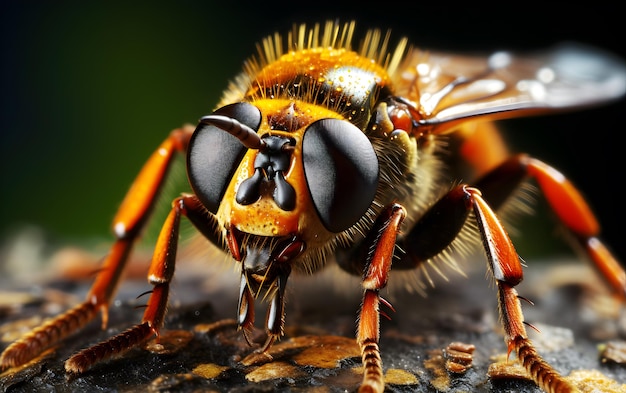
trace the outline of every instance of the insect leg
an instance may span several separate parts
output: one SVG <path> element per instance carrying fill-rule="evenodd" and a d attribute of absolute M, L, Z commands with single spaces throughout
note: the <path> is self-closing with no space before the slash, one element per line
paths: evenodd
<path fill-rule="evenodd" d="M 547 363 L 538 354 L 527 336 L 520 301 L 514 287 L 522 281 L 523 275 L 522 266 L 514 246 L 496 215 L 477 189 L 464 185 L 459 185 L 451 190 L 432 206 L 405 237 L 400 244 L 406 253 L 395 266 L 402 268 L 414 266 L 435 256 L 447 248 L 458 235 L 471 213 L 475 217 L 489 263 L 490 270 L 497 283 L 499 307 L 505 331 L 509 353 L 514 350 L 535 381 L 547 392 L 576 392 L 573 388 Z"/>
<path fill-rule="evenodd" d="M 103 342 L 81 351 L 69 358 L 65 364 L 66 371 L 73 373 L 82 373 L 98 362 L 120 354 L 142 343 L 154 335 L 159 336 L 159 331 L 163 324 L 168 302 L 169 286 L 174 274 L 179 234 L 180 218 L 182 213 L 188 217 L 193 217 L 192 222 L 198 222 L 199 216 L 206 216 L 205 210 L 194 195 L 185 195 L 174 200 L 172 207 L 160 231 L 152 261 L 148 273 L 148 280 L 153 286 L 141 323 Z"/>
<path fill-rule="evenodd" d="M 108 313 L 108 305 L 113 296 L 132 246 L 149 214 L 173 157 L 176 152 L 185 150 L 190 137 L 194 129 L 190 125 L 173 131 L 169 136 L 152 155 L 143 167 L 127 194 L 113 222 L 114 232 L 117 239 L 106 257 L 84 302 L 37 327 L 17 341 L 7 347 L 0 357 L 0 369 L 22 365 L 34 358 L 45 349 L 78 330 L 93 319 L 100 309 L 102 316 L 102 326 L 106 328 Z"/>
<path fill-rule="evenodd" d="M 626 273 L 618 261 L 607 248 L 598 237 L 601 228 L 590 208 L 580 193 L 565 176 L 547 164 L 526 155 L 521 154 L 512 157 L 490 172 L 478 182 L 477 186 L 493 208 L 497 209 L 519 184 L 527 178 L 532 176 L 537 182 L 542 192 L 550 206 L 557 216 L 574 235 L 575 240 L 580 244 L 587 253 L 600 273 L 608 282 L 618 297 L 626 300 Z"/>
<path fill-rule="evenodd" d="M 496 280 L 501 318 L 505 331 L 509 354 L 513 351 L 517 352 L 518 357 L 535 382 L 543 389 L 548 392 L 579 392 L 567 381 L 540 356 L 528 338 L 525 328 L 519 297 L 514 287 L 522 281 L 523 275 L 522 266 L 516 251 L 505 230 L 493 211 L 481 195 L 480 191 L 474 188 L 461 186 L 467 195 L 476 219 L 492 274 Z"/>
<path fill-rule="evenodd" d="M 475 178 L 486 173 L 507 159 L 510 155 L 508 148 L 502 136 L 495 123 L 482 121 L 468 121 L 459 126 L 457 131 L 449 135 L 449 142 L 451 146 L 458 146 L 459 155 L 463 160 L 453 169 L 459 172 L 460 178 Z"/>
<path fill-rule="evenodd" d="M 359 316 L 357 335 L 357 341 L 361 349 L 362 360 L 364 371 L 363 379 L 359 392 L 383 392 L 384 386 L 382 364 L 378 344 L 380 335 L 379 328 L 380 322 L 379 307 L 380 303 L 387 304 L 379 295 L 379 291 L 386 286 L 395 246 L 398 229 L 406 214 L 404 208 L 396 203 L 385 209 L 378 218 L 366 240 L 370 250 L 366 262 L 362 285 L 364 290 L 363 299 Z"/>

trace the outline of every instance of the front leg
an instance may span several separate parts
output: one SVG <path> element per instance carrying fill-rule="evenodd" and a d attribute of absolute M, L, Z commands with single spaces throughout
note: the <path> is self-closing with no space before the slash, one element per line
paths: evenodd
<path fill-rule="evenodd" d="M 406 213 L 403 207 L 397 204 L 393 204 L 384 210 L 378 218 L 365 241 L 365 245 L 370 251 L 367 256 L 362 285 L 364 291 L 359 318 L 357 334 L 357 341 L 361 350 L 362 362 L 364 370 L 363 380 L 358 392 L 384 392 L 384 387 L 382 363 L 378 344 L 380 336 L 380 313 L 379 309 L 380 303 L 390 306 L 385 300 L 380 297 L 379 291 L 386 286 L 395 247 L 397 234 L 401 223 L 405 217 Z"/>
<path fill-rule="evenodd" d="M 154 334 L 158 335 L 164 319 L 168 299 L 169 285 L 174 273 L 175 258 L 177 249 L 181 211 L 185 208 L 181 198 L 174 200 L 173 207 L 160 231 L 148 276 L 148 281 L 154 286 L 152 291 L 141 323 L 103 342 L 81 351 L 74 355 L 65 362 L 65 370 L 70 373 L 82 373 L 97 363 L 117 355 L 121 354 L 145 341 Z"/>
<path fill-rule="evenodd" d="M 167 308 L 170 283 L 174 274 L 179 234 L 180 219 L 182 214 L 189 218 L 201 232 L 209 232 L 215 223 L 213 216 L 207 216 L 206 211 L 195 196 L 185 195 L 174 200 L 172 208 L 163 225 L 158 238 L 148 275 L 148 280 L 153 286 L 141 323 L 105 341 L 79 352 L 66 361 L 65 366 L 67 373 L 83 373 L 95 364 L 121 354 L 141 344 L 154 335 L 158 336 L 164 321 Z"/>

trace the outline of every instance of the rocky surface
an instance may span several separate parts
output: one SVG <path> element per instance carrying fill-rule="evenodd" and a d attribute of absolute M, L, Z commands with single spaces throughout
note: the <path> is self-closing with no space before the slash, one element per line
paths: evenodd
<path fill-rule="evenodd" d="M 145 266 L 131 267 L 128 280 L 123 284 L 111 309 L 109 328 L 101 331 L 99 318 L 23 367 L 6 370 L 0 376 L 0 389 L 7 392 L 136 392 L 339 392 L 354 391 L 360 380 L 360 358 L 354 335 L 360 291 L 358 280 L 337 281 L 338 271 L 331 270 L 319 278 L 293 279 L 290 283 L 286 321 L 286 336 L 272 347 L 269 357 L 255 353 L 256 347 L 248 346 L 232 319 L 236 312 L 237 274 L 231 270 L 224 271 L 216 281 L 216 272 L 206 272 L 207 262 L 181 265 L 173 287 L 171 305 L 160 341 L 151 340 L 141 348 L 132 349 L 120 357 L 98 365 L 81 376 L 67 376 L 62 363 L 73 353 L 124 330 L 141 319 L 141 306 L 146 298 L 136 296 L 150 288 L 141 277 Z M 469 269 L 467 279 L 454 272 L 427 291 L 428 295 L 383 293 L 396 309 L 382 323 L 381 349 L 388 392 L 541 392 L 512 357 L 506 361 L 506 347 L 498 321 L 494 286 L 486 279 L 480 263 Z M 594 275 L 588 268 L 577 265 L 548 264 L 528 267 L 526 280 L 518 287 L 521 295 L 534 301 L 535 305 L 523 304 L 526 320 L 542 331 L 531 335 L 547 361 L 585 392 L 626 392 L 626 374 L 623 318 L 616 312 L 617 304 L 588 279 Z M 42 320 L 80 301 L 89 286 L 89 280 L 76 280 L 71 268 L 58 269 L 33 288 L 26 283 L 5 282 L 0 297 L 0 348 L 4 348 L 24 331 L 40 324 Z M 252 336 L 255 343 L 264 343 L 262 302 L 258 300 L 257 328 Z"/>

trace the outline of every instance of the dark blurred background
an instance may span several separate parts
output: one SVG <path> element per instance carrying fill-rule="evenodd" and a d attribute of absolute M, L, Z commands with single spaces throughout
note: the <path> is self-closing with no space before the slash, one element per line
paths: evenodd
<path fill-rule="evenodd" d="M 450 2 L 409 3 L 385 2 L 347 6 L 321 2 L 259 3 L 182 1 L 121 2 L 47 1 L 2 1 L 0 7 L 2 87 L 0 142 L 0 239 L 6 239 L 26 225 L 36 225 L 59 243 L 80 242 L 94 238 L 112 239 L 109 228 L 113 213 L 143 162 L 174 126 L 195 121 L 212 110 L 230 79 L 240 72 L 242 62 L 255 51 L 255 44 L 268 33 L 288 31 L 294 22 L 356 19 L 361 30 L 368 27 L 392 28 L 397 36 L 407 35 L 417 47 L 450 50 L 530 49 L 546 47 L 563 40 L 589 43 L 626 56 L 626 47 L 620 39 L 625 21 L 618 3 L 606 6 L 594 2 L 587 7 L 571 4 L 536 5 L 528 2 L 508 3 L 500 8 L 460 7 Z M 604 237 L 621 258 L 626 260 L 626 247 L 622 238 L 625 205 L 621 188 L 624 152 L 620 137 L 626 130 L 624 119 L 625 100 L 610 105 L 581 112 L 508 121 L 503 124 L 516 150 L 527 151 L 560 169 L 582 189 L 605 227 Z M 543 233 L 532 230 L 521 253 L 534 254 L 535 239 L 544 239 Z"/>

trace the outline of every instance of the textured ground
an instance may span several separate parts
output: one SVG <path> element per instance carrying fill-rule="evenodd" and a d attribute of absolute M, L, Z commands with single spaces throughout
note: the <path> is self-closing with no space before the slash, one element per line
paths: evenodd
<path fill-rule="evenodd" d="M 25 367 L 7 370 L 0 375 L 0 390 L 10 392 L 132 392 L 136 391 L 217 392 L 353 392 L 360 381 L 358 348 L 353 339 L 360 291 L 356 280 L 336 285 L 337 280 L 326 277 L 290 281 L 286 337 L 272 347 L 273 361 L 255 355 L 230 320 L 236 312 L 237 274 L 228 269 L 217 281 L 206 269 L 207 263 L 182 264 L 173 286 L 173 297 L 162 339 L 130 351 L 120 358 L 99 365 L 81 376 L 68 378 L 63 371 L 63 362 L 74 352 L 123 330 L 141 319 L 141 310 L 137 309 L 146 299 L 135 297 L 147 289 L 140 262 L 122 287 L 112 308 L 109 329 L 101 331 L 97 320 L 79 333 L 68 338 Z M 381 347 L 388 392 L 540 392 L 514 361 L 504 362 L 506 347 L 497 321 L 495 292 L 478 263 L 466 279 L 452 272 L 448 284 L 442 281 L 424 297 L 418 294 L 384 295 L 397 309 L 382 325 Z M 525 318 L 543 332 L 533 336 L 540 351 L 550 363 L 586 392 L 626 392 L 624 329 L 611 313 L 615 306 L 611 299 L 591 289 L 596 285 L 586 267 L 553 264 L 548 267 L 529 266 L 525 280 L 519 288 L 520 294 L 533 300 L 535 305 L 524 304 Z M 33 286 L 21 281 L 4 281 L 0 295 L 0 348 L 6 347 L 20 332 L 82 299 L 89 284 L 88 280 L 75 280 L 77 266 L 64 266 Z M 264 332 L 260 329 L 253 335 L 256 342 L 263 343 Z M 257 325 L 262 326 L 265 311 L 257 310 Z M 608 345 L 610 352 L 601 352 Z M 327 276 L 337 276 L 331 270 Z"/>

